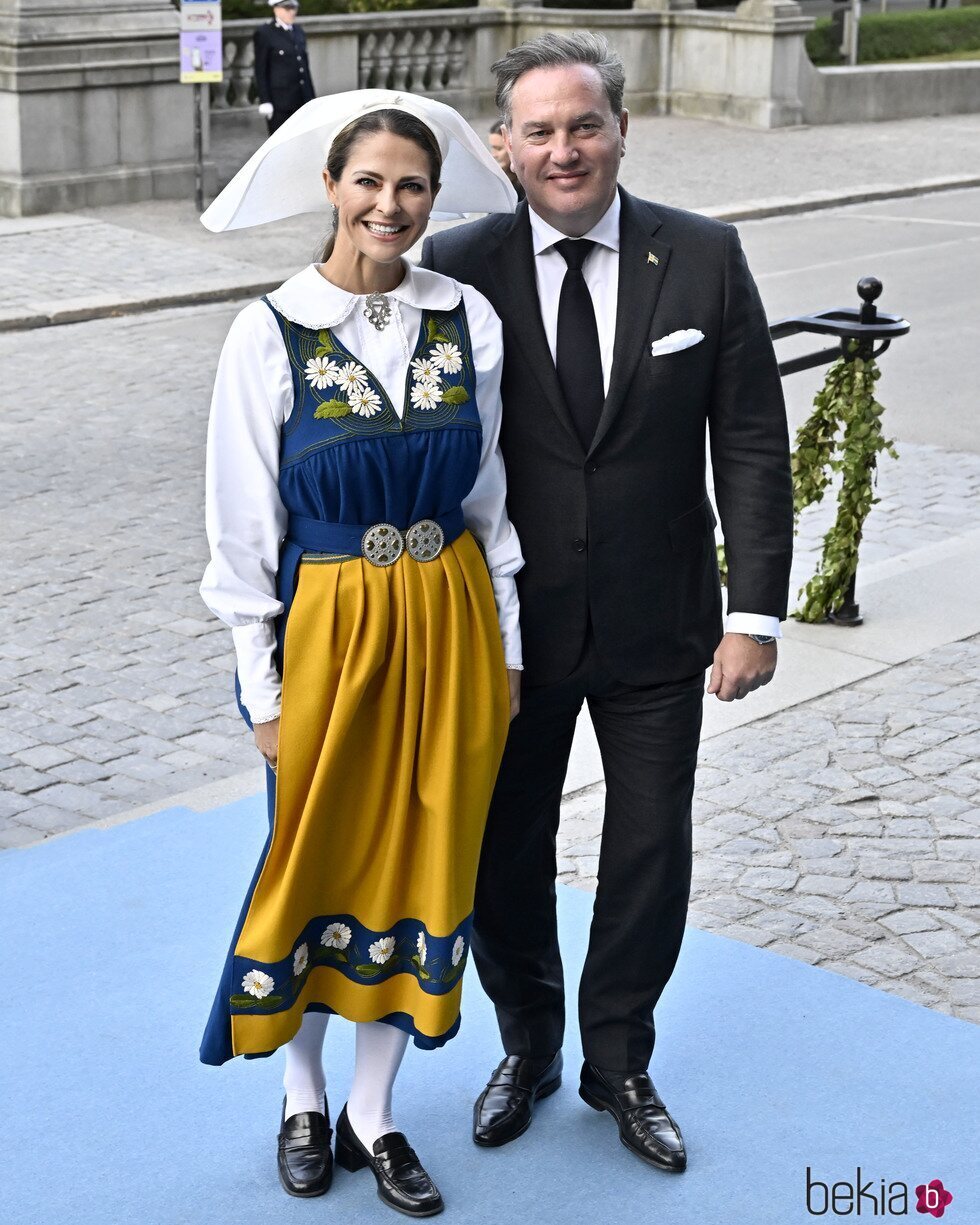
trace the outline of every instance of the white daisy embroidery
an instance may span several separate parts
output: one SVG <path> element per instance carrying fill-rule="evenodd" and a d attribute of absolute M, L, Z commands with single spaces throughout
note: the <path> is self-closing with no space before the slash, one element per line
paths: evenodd
<path fill-rule="evenodd" d="M 334 922 L 327 926 L 321 937 L 321 944 L 327 947 L 331 947 L 343 950 L 348 946 L 352 937 L 351 929 L 346 925 L 340 922 Z"/>
<path fill-rule="evenodd" d="M 411 365 L 414 377 L 417 381 L 424 383 L 438 383 L 440 379 L 440 368 L 432 358 L 424 357 L 414 360 Z"/>
<path fill-rule="evenodd" d="M 266 973 L 256 970 L 252 970 L 245 975 L 242 981 L 243 990 L 259 999 L 267 997 L 272 991 L 275 985 L 274 980 Z"/>
<path fill-rule="evenodd" d="M 420 931 L 417 937 L 417 947 L 420 964 L 424 965 L 426 960 L 427 952 L 427 946 L 424 932 Z"/>
<path fill-rule="evenodd" d="M 306 364 L 305 377 L 316 390 L 322 390 L 333 387 L 338 383 L 340 375 L 340 368 L 336 363 L 324 357 L 316 357 L 308 360 Z"/>
<path fill-rule="evenodd" d="M 302 974 L 308 965 L 308 947 L 305 942 L 294 951 L 293 970 L 294 977 Z"/>
<path fill-rule="evenodd" d="M 380 411 L 382 406 L 380 397 L 373 391 L 365 387 L 351 392 L 348 397 L 349 405 L 353 413 L 366 417 L 371 417 Z"/>
<path fill-rule="evenodd" d="M 356 362 L 350 361 L 339 368 L 337 376 L 337 384 L 343 391 L 349 394 L 362 390 L 367 384 L 367 374 L 365 369 Z"/>
<path fill-rule="evenodd" d="M 413 385 L 410 398 L 413 406 L 423 410 L 433 410 L 443 399 L 443 391 L 433 384 L 418 382 Z"/>
<path fill-rule="evenodd" d="M 396 942 L 394 937 L 383 937 L 369 946 L 369 955 L 372 961 L 378 964 L 384 964 L 389 960 L 394 952 Z"/>
<path fill-rule="evenodd" d="M 449 343 L 441 343 L 436 345 L 432 355 L 433 362 L 443 373 L 458 373 L 462 368 L 462 354 L 458 347 Z"/>
<path fill-rule="evenodd" d="M 456 938 L 452 951 L 452 965 L 457 967 L 463 956 L 465 949 L 465 941 L 461 935 Z"/>

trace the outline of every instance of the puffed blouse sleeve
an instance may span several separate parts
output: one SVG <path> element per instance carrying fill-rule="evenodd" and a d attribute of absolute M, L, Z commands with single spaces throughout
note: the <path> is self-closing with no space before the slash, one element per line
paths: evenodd
<path fill-rule="evenodd" d="M 522 669 L 522 657 L 518 598 L 515 576 L 524 565 L 519 539 L 506 511 L 506 477 L 499 441 L 502 408 L 501 397 L 501 380 L 503 360 L 502 330 L 500 320 L 485 297 L 470 286 L 463 286 L 463 293 L 475 367 L 477 401 L 482 425 L 483 439 L 480 467 L 474 487 L 461 504 L 466 525 L 483 546 L 491 576 L 507 668 Z"/>
<path fill-rule="evenodd" d="M 291 410 L 293 398 L 292 378 L 281 334 L 272 312 L 260 301 L 248 305 L 233 321 L 219 359 L 211 405 L 207 439 L 206 476 L 206 528 L 211 557 L 199 590 L 207 607 L 233 631 L 243 705 L 255 724 L 279 717 L 281 684 L 275 662 L 275 619 L 284 608 L 275 591 L 280 545 L 286 531 L 287 517 L 278 489 L 281 426 Z"/>

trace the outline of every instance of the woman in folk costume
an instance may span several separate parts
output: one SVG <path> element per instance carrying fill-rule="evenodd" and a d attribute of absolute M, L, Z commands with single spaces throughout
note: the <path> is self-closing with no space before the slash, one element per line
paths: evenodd
<path fill-rule="evenodd" d="M 499 448 L 501 325 L 484 296 L 444 276 L 413 267 L 402 258 L 425 230 L 442 179 L 440 206 L 453 212 L 514 210 L 514 192 L 476 135 L 452 108 L 409 94 L 367 89 L 311 101 L 269 138 L 203 216 L 205 226 L 222 231 L 333 205 L 336 230 L 323 257 L 235 318 L 219 360 L 208 435 L 207 524 L 212 557 L 201 588 L 206 604 L 234 631 L 240 703 L 267 764 L 270 833 L 241 914 L 200 1051 L 207 1064 L 286 1049 L 285 1098 L 277 1151 L 281 1181 L 292 1195 L 319 1195 L 329 1188 L 333 1164 L 321 1050 L 330 1013 L 357 1022 L 353 1089 L 337 1123 L 337 1162 L 351 1170 L 371 1166 L 383 1200 L 409 1215 L 431 1215 L 443 1209 L 440 1194 L 391 1116 L 392 1085 L 409 1038 L 425 1050 L 441 1046 L 456 1034 L 480 844 L 509 719 L 517 709 L 521 660 L 515 575 L 524 562 L 506 513 L 504 472 Z"/>

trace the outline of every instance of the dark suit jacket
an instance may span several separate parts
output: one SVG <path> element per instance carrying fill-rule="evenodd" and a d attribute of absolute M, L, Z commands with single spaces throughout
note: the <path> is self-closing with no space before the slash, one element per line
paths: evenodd
<path fill-rule="evenodd" d="M 473 285 L 487 296 L 503 321 L 504 349 L 502 447 L 508 478 L 508 510 L 521 539 L 527 566 L 518 576 L 526 682 L 548 684 L 568 675 L 578 660 L 590 620 L 601 659 L 621 682 L 646 685 L 690 676 L 709 665 L 722 633 L 720 585 L 713 538 L 715 518 L 704 484 L 706 426 L 729 567 L 729 610 L 785 617 L 793 532 L 792 493 L 784 402 L 766 318 L 734 227 L 698 215 L 639 200 L 623 191 L 617 323 L 611 381 L 596 434 L 587 454 L 576 436 L 547 344 L 537 297 L 527 204 L 512 215 L 497 215 L 429 237 L 423 248 L 422 264 Z M 680 352 L 654 358 L 650 342 L 674 331 L 697 328 L 705 340 Z"/>
<path fill-rule="evenodd" d="M 253 39 L 255 54 L 255 81 L 260 103 L 272 103 L 276 112 L 290 114 L 315 96 L 308 57 L 305 33 L 300 26 L 293 24 L 294 35 L 287 34 L 274 20 L 256 29 Z"/>

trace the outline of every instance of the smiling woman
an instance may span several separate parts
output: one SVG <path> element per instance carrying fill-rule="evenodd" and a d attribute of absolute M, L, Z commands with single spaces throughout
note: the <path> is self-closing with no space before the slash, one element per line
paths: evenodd
<path fill-rule="evenodd" d="M 425 229 L 439 185 L 442 162 L 441 151 L 429 127 L 409 113 L 392 109 L 369 113 L 348 124 L 332 141 L 324 173 L 328 195 L 335 210 L 335 230 L 326 243 L 320 261 L 326 265 L 331 260 L 342 228 L 341 250 L 349 258 L 354 257 L 348 243 L 368 260 L 397 258 L 414 244 Z M 359 246 L 366 230 L 383 246 Z M 350 162 L 356 149 L 356 166 Z"/>
<path fill-rule="evenodd" d="M 322 1052 L 328 1015 L 355 1021 L 357 1054 L 352 1092 L 337 1122 L 337 1160 L 351 1171 L 370 1166 L 386 1203 L 413 1216 L 441 1211 L 442 1197 L 391 1118 L 391 1089 L 409 1037 L 422 1049 L 439 1048 L 457 1034 L 481 839 L 509 720 L 516 710 L 521 660 L 515 575 L 524 562 L 505 509 L 505 483 L 500 448 L 501 323 L 483 295 L 451 278 L 410 266 L 402 257 L 425 231 L 445 166 L 451 207 L 473 211 L 515 203 L 514 191 L 473 130 L 450 108 L 415 95 L 362 91 L 311 101 L 272 135 L 209 209 L 204 222 L 217 231 L 333 206 L 336 228 L 321 259 L 239 314 L 218 363 L 208 439 L 207 522 L 212 558 L 201 589 L 209 608 L 234 630 L 241 708 L 267 766 L 270 833 L 233 937 L 200 1052 L 207 1064 L 286 1049 L 285 1099 L 278 1141 L 279 1178 L 290 1195 L 319 1196 L 330 1188 L 333 1161 Z"/>

